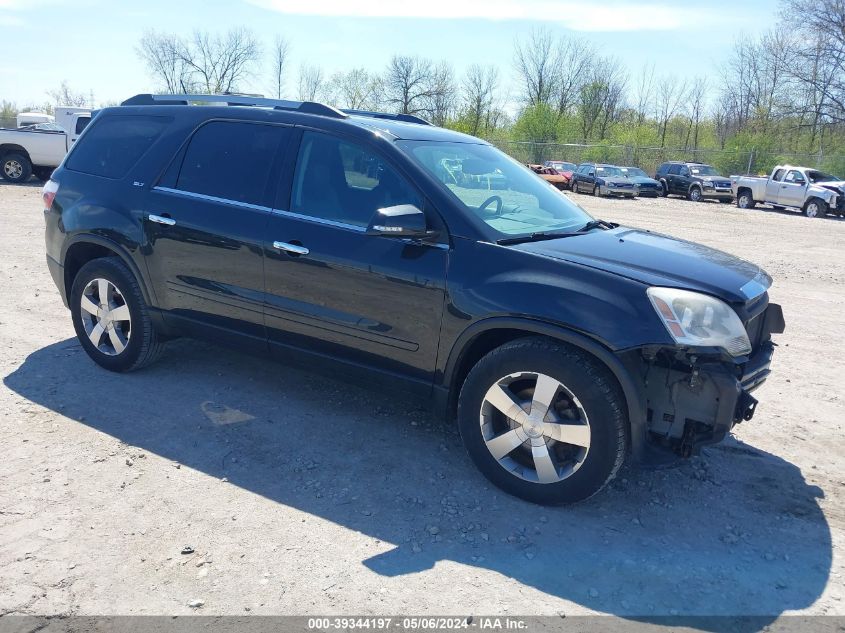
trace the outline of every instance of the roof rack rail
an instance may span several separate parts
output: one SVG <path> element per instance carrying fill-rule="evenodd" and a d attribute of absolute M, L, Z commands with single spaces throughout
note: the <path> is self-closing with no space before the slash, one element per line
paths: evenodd
<path fill-rule="evenodd" d="M 380 119 L 401 121 L 404 122 L 425 125 L 434 125 L 421 117 L 410 114 L 402 114 L 404 113 L 395 114 L 353 109 L 344 109 L 340 112 L 349 115 L 368 117 Z"/>
<path fill-rule="evenodd" d="M 327 105 L 310 101 L 295 101 L 275 99 L 270 99 L 259 96 L 235 94 L 145 94 L 136 95 L 122 102 L 121 106 L 144 105 L 187 105 L 198 103 L 233 106 L 248 106 L 265 107 L 283 110 L 291 110 L 336 118 L 345 118 L 349 115 L 337 109 Z"/>

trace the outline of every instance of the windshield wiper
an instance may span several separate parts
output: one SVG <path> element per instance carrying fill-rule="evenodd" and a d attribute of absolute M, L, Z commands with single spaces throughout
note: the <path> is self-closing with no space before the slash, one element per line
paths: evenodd
<path fill-rule="evenodd" d="M 618 227 L 619 225 L 616 223 L 609 222 L 601 219 L 595 219 L 588 222 L 582 227 L 577 230 L 576 233 L 583 233 L 589 231 L 593 229 L 602 227 L 606 229 L 613 229 Z"/>
<path fill-rule="evenodd" d="M 537 232 L 527 235 L 500 239 L 495 242 L 500 245 L 507 245 L 556 239 L 561 238 L 570 237 L 582 234 L 595 228 L 603 227 L 606 229 L 618 228 L 618 224 L 599 219 L 595 219 L 590 221 L 580 228 L 575 231 L 563 232 Z"/>
<path fill-rule="evenodd" d="M 527 235 L 501 239 L 500 239 L 495 242 L 500 245 L 507 245 L 539 241 L 575 236 L 579 234 L 579 232 L 537 232 Z"/>

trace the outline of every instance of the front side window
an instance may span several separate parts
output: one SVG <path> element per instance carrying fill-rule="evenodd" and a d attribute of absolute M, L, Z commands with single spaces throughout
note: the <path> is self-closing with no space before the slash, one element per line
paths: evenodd
<path fill-rule="evenodd" d="M 289 127 L 226 121 L 212 121 L 199 128 L 188 145 L 175 188 L 180 190 L 248 204 L 261 205 L 265 200 L 264 194 L 272 164 L 282 141 L 288 137 Z"/>
<path fill-rule="evenodd" d="M 296 166 L 291 199 L 291 211 L 325 220 L 362 227 L 368 226 L 377 209 L 404 204 L 410 204 L 422 209 L 423 203 L 415 189 L 389 165 L 378 156 L 362 146 L 325 134 L 307 131 L 303 135 Z M 446 171 L 460 169 L 460 164 L 443 166 Z"/>
<path fill-rule="evenodd" d="M 459 206 L 489 238 L 496 239 L 547 231 L 562 231 L 582 226 L 592 218 L 587 213 L 524 166 L 492 146 L 444 141 L 405 141 L 397 141 L 398 146 L 417 163 L 436 178 Z M 592 166 L 582 166 L 586 170 Z"/>
<path fill-rule="evenodd" d="M 784 180 L 785 182 L 794 183 L 799 183 L 804 184 L 804 177 L 799 171 L 795 170 L 790 170 Z"/>

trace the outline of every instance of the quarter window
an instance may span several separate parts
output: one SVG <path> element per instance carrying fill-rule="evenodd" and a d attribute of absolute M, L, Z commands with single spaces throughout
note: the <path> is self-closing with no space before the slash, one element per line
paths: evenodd
<path fill-rule="evenodd" d="M 280 144 L 287 139 L 289 131 L 288 127 L 225 121 L 214 121 L 204 125 L 194 134 L 186 151 L 176 186 L 180 190 L 245 203 L 259 205 L 264 203 L 266 186 L 273 162 Z"/>
<path fill-rule="evenodd" d="M 297 162 L 291 199 L 291 211 L 327 220 L 366 228 L 377 209 L 403 204 L 412 204 L 419 208 L 423 206 L 419 195 L 396 171 L 377 156 L 361 146 L 328 135 L 315 132 L 304 132 Z"/>
<path fill-rule="evenodd" d="M 66 165 L 70 170 L 113 179 L 123 178 L 158 138 L 166 126 L 172 121 L 171 117 L 124 115 L 104 115 L 98 117 L 93 127 L 77 145 L 68 157 Z"/>

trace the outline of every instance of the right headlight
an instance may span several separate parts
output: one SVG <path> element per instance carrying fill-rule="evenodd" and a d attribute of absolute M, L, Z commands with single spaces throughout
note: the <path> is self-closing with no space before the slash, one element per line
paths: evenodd
<path fill-rule="evenodd" d="M 723 301 L 705 294 L 680 289 L 661 287 L 650 287 L 647 293 L 658 315 L 674 340 L 681 345 L 716 347 L 724 349 L 732 356 L 743 356 L 751 352 L 751 345 L 746 331 L 736 312 Z"/>

